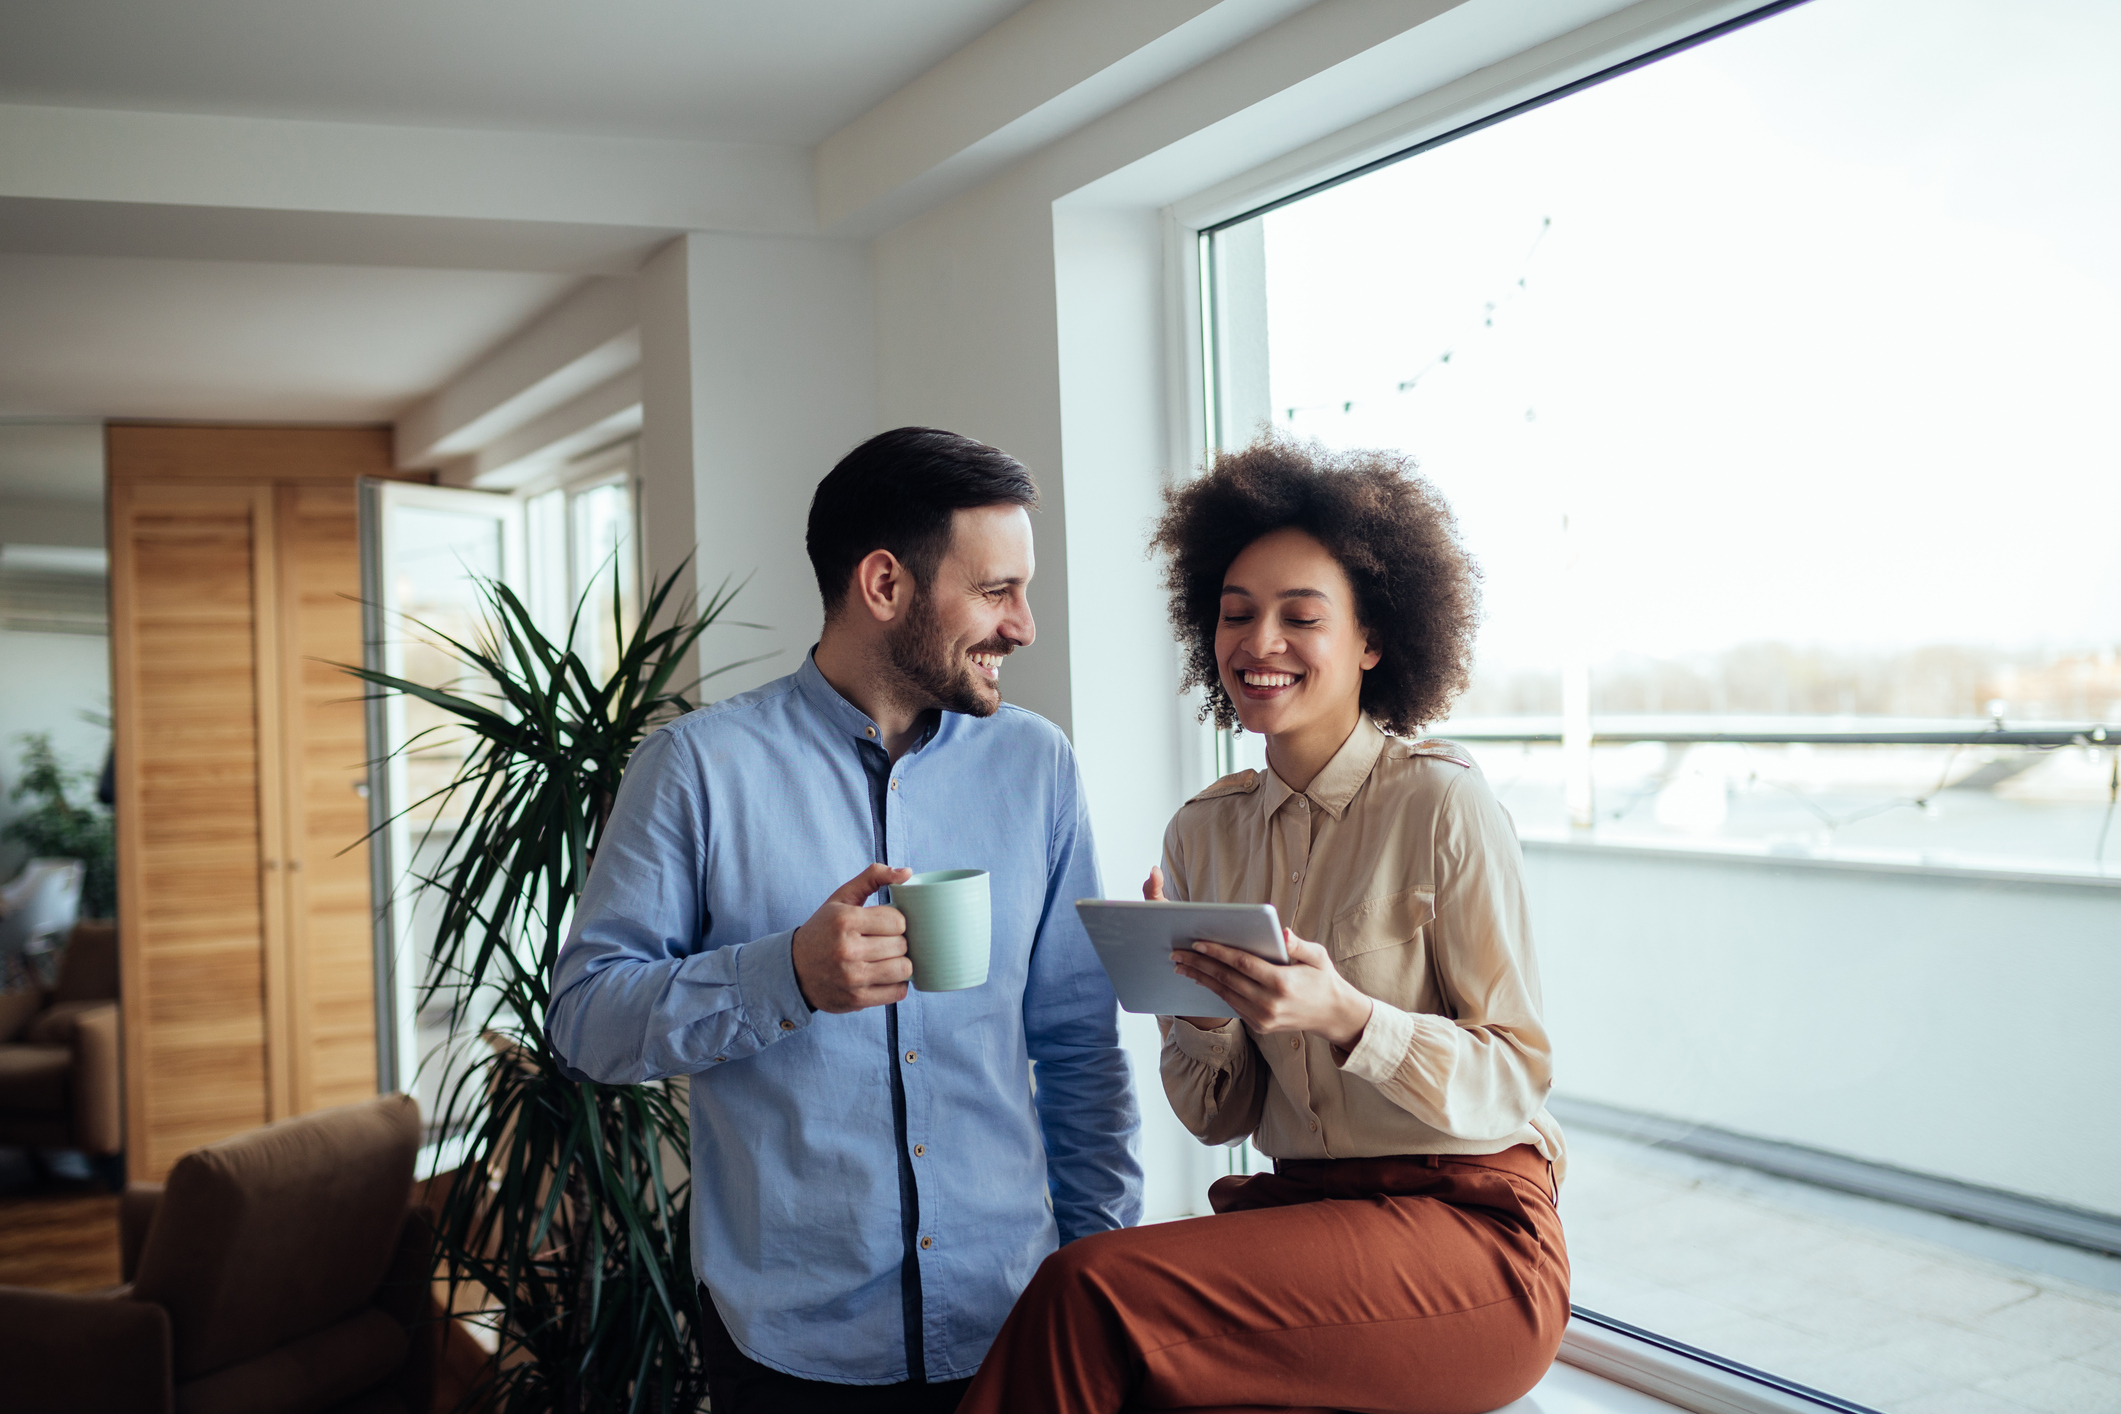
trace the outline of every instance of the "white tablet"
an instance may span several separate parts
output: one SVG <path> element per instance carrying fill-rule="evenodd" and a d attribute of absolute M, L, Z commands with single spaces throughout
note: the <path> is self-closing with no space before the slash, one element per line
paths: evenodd
<path fill-rule="evenodd" d="M 1077 900 L 1076 909 L 1125 1011 L 1148 1014 L 1231 1018 L 1235 1013 L 1210 990 L 1177 974 L 1169 954 L 1200 940 L 1222 943 L 1281 964 L 1288 961 L 1278 916 L 1272 905 L 1102 900 Z"/>

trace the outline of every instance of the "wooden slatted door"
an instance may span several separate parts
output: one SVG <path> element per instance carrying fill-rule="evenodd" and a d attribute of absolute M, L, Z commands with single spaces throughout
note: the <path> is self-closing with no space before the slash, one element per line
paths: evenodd
<path fill-rule="evenodd" d="M 377 1090 L 375 943 L 368 844 L 366 721 L 360 684 L 337 666 L 362 661 L 357 488 L 353 485 L 282 485 L 277 491 L 277 563 L 280 576 L 284 810 L 291 867 L 288 873 L 290 1016 L 299 1043 L 292 1048 L 293 1109 L 302 1112 L 367 1098 Z"/>
<path fill-rule="evenodd" d="M 357 478 L 390 472 L 385 430 L 119 426 L 110 432 L 113 675 L 128 1150 L 133 1174 L 158 1179 L 187 1150 L 272 1120 L 374 1095 L 378 1072 L 374 932 L 369 870 L 365 723 L 361 686 L 336 665 L 362 662 Z"/>
<path fill-rule="evenodd" d="M 186 1150 L 262 1123 L 287 1109 L 284 1075 L 277 1105 L 267 1042 L 269 969 L 268 935 L 285 902 L 261 884 L 278 785 L 260 767 L 276 754 L 273 492 L 269 486 L 118 485 L 110 500 L 120 931 L 123 973 L 129 1155 L 135 1175 L 158 1179 Z"/>

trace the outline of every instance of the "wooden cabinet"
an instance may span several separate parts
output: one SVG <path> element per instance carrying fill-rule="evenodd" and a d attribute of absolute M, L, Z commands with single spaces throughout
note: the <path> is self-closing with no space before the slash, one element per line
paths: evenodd
<path fill-rule="evenodd" d="M 361 685 L 332 665 L 362 661 L 357 484 L 362 475 L 393 477 L 388 430 L 112 425 L 108 434 L 114 718 L 128 1150 L 133 1175 L 158 1180 L 184 1151 L 271 1120 L 373 1095 L 377 1076 L 374 923 L 366 845 L 366 747 Z"/>

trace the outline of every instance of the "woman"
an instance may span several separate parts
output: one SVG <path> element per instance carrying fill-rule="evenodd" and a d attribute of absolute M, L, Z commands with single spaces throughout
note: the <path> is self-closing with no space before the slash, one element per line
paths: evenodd
<path fill-rule="evenodd" d="M 1216 461 L 1205 477 L 1172 490 L 1153 543 L 1168 555 L 1171 619 L 1216 720 L 1264 735 L 1269 769 L 1220 779 L 1178 811 L 1145 897 L 1273 904 L 1286 925 L 1291 965 L 1277 966 L 1207 942 L 1173 956 L 1176 970 L 1217 994 L 1239 1018 L 1160 1018 L 1164 1088 L 1179 1117 L 1206 1144 L 1251 1138 L 1276 1172 L 1217 1181 L 1209 1195 L 1217 1216 L 1094 1235 L 1049 1256 L 1013 1310 L 959 1414 L 1135 1408 L 1351 1409 L 1451 1414 L 1494 1409 L 1524 1394 L 1550 1365 L 1568 1318 L 1568 1262 L 1554 1202 L 1564 1147 L 1543 1106 L 1551 1071 L 1513 827 L 1469 759 L 1447 742 L 1405 740 L 1421 722 L 1438 719 L 1468 676 L 1478 579 L 1441 498 L 1403 459 L 1384 453 L 1337 454 L 1273 439 Z"/>

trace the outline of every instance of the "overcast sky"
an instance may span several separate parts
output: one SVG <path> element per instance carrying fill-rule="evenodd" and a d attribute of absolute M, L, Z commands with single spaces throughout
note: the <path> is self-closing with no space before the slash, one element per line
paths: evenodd
<path fill-rule="evenodd" d="M 1558 663 L 1571 604 L 1581 606 L 1591 654 L 1699 652 L 1757 638 L 1853 647 L 1943 642 L 2062 647 L 2121 644 L 2121 4 L 2090 0 L 1814 0 L 1811 4 L 1267 217 L 1272 393 L 1281 425 L 1339 446 L 1391 445 L 1413 452 L 1451 497 L 1488 575 L 1484 659 L 1497 665 Z"/>

